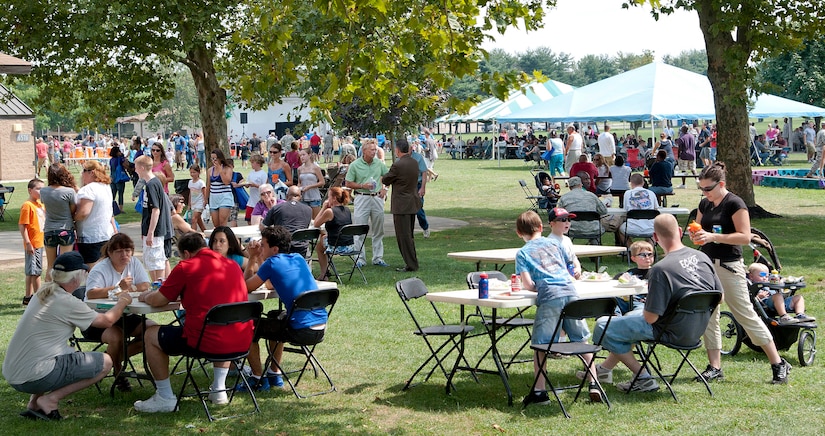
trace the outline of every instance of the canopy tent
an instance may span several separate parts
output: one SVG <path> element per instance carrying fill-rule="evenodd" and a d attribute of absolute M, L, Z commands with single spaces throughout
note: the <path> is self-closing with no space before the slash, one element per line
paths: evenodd
<path fill-rule="evenodd" d="M 712 87 L 706 76 L 665 64 L 656 62 L 576 89 L 553 99 L 536 104 L 529 108 L 498 117 L 498 122 L 531 122 L 620 121 L 646 121 L 670 119 L 715 119 L 715 110 Z M 792 116 L 825 116 L 825 109 L 770 95 L 763 94 L 758 97 L 750 113 L 751 117 Z"/>
<path fill-rule="evenodd" d="M 489 98 L 472 107 L 466 115 L 462 115 L 455 113 L 443 116 L 434 121 L 439 122 L 459 122 L 492 121 L 502 116 L 506 116 L 539 103 L 548 101 L 565 93 L 572 91 L 575 88 L 570 85 L 552 80 L 541 83 L 534 82 L 521 89 L 511 91 L 505 101 L 500 100 L 494 97 Z"/>

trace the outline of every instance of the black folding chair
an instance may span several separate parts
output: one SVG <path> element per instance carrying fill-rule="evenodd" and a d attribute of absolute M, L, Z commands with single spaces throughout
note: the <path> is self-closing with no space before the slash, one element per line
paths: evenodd
<path fill-rule="evenodd" d="M 8 187 L 0 185 L 0 221 L 5 221 L 6 211 L 8 205 L 15 190 L 15 186 L 8 186 Z"/>
<path fill-rule="evenodd" d="M 655 219 L 660 213 L 658 209 L 633 209 L 627 211 L 625 221 L 625 244 L 627 247 L 627 256 L 628 266 L 630 263 L 630 248 L 629 239 L 636 238 L 648 239 L 652 240 L 653 236 L 652 223 L 649 231 L 631 231 L 631 223 L 634 221 L 642 221 Z M 652 241 L 653 246 L 654 262 L 657 258 L 656 247 L 656 242 Z"/>
<path fill-rule="evenodd" d="M 308 264 L 311 264 L 313 254 L 316 245 L 320 236 L 320 229 L 316 228 L 306 229 L 297 230 L 292 233 L 292 242 L 291 247 L 295 247 L 297 243 L 306 242 L 306 250 L 300 250 Z"/>
<path fill-rule="evenodd" d="M 178 396 L 178 400 L 175 408 L 179 408 L 181 400 L 184 396 L 198 396 L 210 422 L 217 420 L 211 413 L 205 399 L 213 392 L 229 392 L 229 404 L 234 399 L 236 380 L 240 379 L 250 395 L 254 405 L 254 411 L 249 414 L 260 412 L 257 400 L 244 372 L 238 365 L 247 357 L 254 336 L 254 332 L 264 307 L 260 301 L 245 301 L 247 302 L 230 303 L 217 305 L 210 309 L 204 318 L 204 324 L 199 334 L 195 347 L 183 353 L 186 359 L 186 375 Z M 221 362 L 231 362 L 237 371 L 237 376 L 234 383 L 227 383 L 228 387 L 220 391 L 215 391 L 208 389 L 204 391 L 200 389 L 193 375 L 194 365 L 204 360 L 214 363 Z M 214 354 L 205 352 L 200 347 L 207 329 L 219 328 L 249 322 L 253 323 L 247 341 L 235 336 L 232 342 L 225 345 L 230 352 L 223 354 Z M 190 381 L 195 391 L 192 395 L 184 393 Z M 241 415 L 234 415 L 218 418 L 224 419 Z"/>
<path fill-rule="evenodd" d="M 687 226 L 698 217 L 698 210 L 699 209 L 695 208 L 690 211 L 690 212 L 684 226 L 683 231 L 682 237 L 683 239 L 689 235 Z"/>
<path fill-rule="evenodd" d="M 365 224 L 360 225 L 356 224 L 342 226 L 338 237 L 332 246 L 337 247 L 338 240 L 345 236 L 352 236 L 355 243 L 353 250 L 349 251 L 337 251 L 327 254 L 328 262 L 328 267 L 322 276 L 327 275 L 330 269 L 331 269 L 339 283 L 343 282 L 334 261 L 335 256 L 348 258 L 352 263 L 352 267 L 348 275 L 348 279 L 351 280 L 355 270 L 358 270 L 365 284 L 367 284 L 366 278 L 361 268 L 357 262 L 358 257 L 366 242 L 366 237 L 369 232 L 369 225 Z"/>
<path fill-rule="evenodd" d="M 637 350 L 642 358 L 642 367 L 648 369 L 648 374 L 652 369 L 665 384 L 677 403 L 678 399 L 671 385 L 686 362 L 696 375 L 704 384 L 709 394 L 714 396 L 710 386 L 693 363 L 688 358 L 692 351 L 702 346 L 701 338 L 707 326 L 712 312 L 720 304 L 722 293 L 716 290 L 699 291 L 689 292 L 678 300 L 674 309 L 667 318 L 661 321 L 661 327 L 654 339 L 644 341 L 646 347 L 641 344 L 637 344 Z M 654 352 L 658 344 L 677 351 L 683 357 L 674 373 L 666 375 L 662 373 L 661 363 Z M 678 336 L 685 339 L 676 344 L 670 339 L 674 333 L 672 329 L 674 323 L 687 331 L 680 331 Z M 641 371 L 635 375 L 627 392 L 632 391 L 632 387 L 638 380 Z M 651 364 L 651 359 L 655 359 L 657 364 Z"/>
<path fill-rule="evenodd" d="M 508 369 L 513 363 L 520 363 L 532 361 L 532 358 L 528 359 L 516 360 L 519 354 L 530 344 L 531 336 L 531 328 L 534 324 L 534 320 L 530 318 L 523 318 L 523 309 L 508 318 L 504 317 L 497 317 L 495 325 L 504 329 L 503 333 L 494 338 L 498 341 L 512 331 L 521 328 L 526 332 L 526 339 L 505 365 Z M 478 289 L 478 283 L 482 273 L 488 274 L 488 278 L 501 280 L 506 282 L 510 279 L 500 271 L 468 272 L 467 279 L 467 284 L 470 289 Z M 476 314 L 481 318 L 484 327 L 490 333 L 490 328 L 494 320 L 485 317 L 479 306 Z M 479 358 L 479 363 L 484 359 L 491 350 L 491 347 Z"/>
<path fill-rule="evenodd" d="M 547 198 L 541 195 L 537 195 L 530 191 L 527 184 L 525 180 L 518 180 L 519 184 L 523 190 L 525 194 L 525 198 L 530 202 L 530 206 L 529 210 L 532 210 L 540 214 L 544 210 L 545 213 L 547 211 L 541 207 L 539 203 L 542 200 Z"/>
<path fill-rule="evenodd" d="M 423 326 L 416 316 L 410 303 L 414 300 L 424 296 L 428 293 L 428 289 L 421 279 L 414 277 L 396 282 L 396 290 L 411 318 L 415 326 L 414 334 L 422 337 L 430 352 L 429 356 L 415 371 L 405 383 L 403 390 L 411 388 L 414 378 L 433 360 L 434 365 L 427 374 L 423 382 L 427 381 L 436 369 L 440 369 L 446 379 L 451 380 L 443 364 L 450 354 L 459 347 L 460 335 L 465 335 L 473 331 L 475 327 L 464 325 L 453 325 L 447 324 L 433 302 L 429 302 L 437 320 L 438 324 L 430 326 Z M 430 340 L 439 337 L 444 341 L 439 346 Z M 462 355 L 465 365 L 470 366 Z M 441 351 L 446 349 L 446 353 Z"/>
<path fill-rule="evenodd" d="M 572 223 L 567 235 L 573 240 L 576 239 L 587 239 L 589 243 L 594 242 L 598 245 L 601 245 L 601 238 L 604 232 L 604 228 L 600 223 L 601 216 L 598 212 L 588 211 L 570 211 L 570 214 L 576 216 L 575 218 L 571 218 L 571 221 L 583 223 L 595 223 L 595 230 L 589 231 L 584 231 L 577 229 L 575 223 Z M 595 263 L 597 271 L 599 269 L 601 256 L 591 258 Z"/>
<path fill-rule="evenodd" d="M 320 395 L 335 391 L 336 387 L 328 373 L 318 360 L 314 353 L 316 346 L 323 340 L 329 321 L 327 321 L 316 340 L 308 341 L 288 340 L 287 342 L 295 347 L 285 346 L 283 351 L 303 355 L 305 360 L 300 369 L 289 371 L 283 370 L 282 363 L 274 359 L 274 353 L 270 353 L 263 368 L 269 368 L 273 361 L 283 376 L 284 380 L 288 383 L 296 397 L 303 398 Z M 325 309 L 329 317 L 339 296 L 339 289 L 310 290 L 301 294 L 294 301 L 291 309 L 287 314 L 286 319 L 291 319 L 294 313 L 298 311 L 312 311 L 318 309 Z M 312 367 L 315 377 L 318 378 L 318 369 L 324 374 L 330 389 L 306 395 L 298 393 L 297 387 L 309 365 Z M 262 338 L 272 341 L 281 342 L 283 338 L 268 337 L 262 336 Z M 294 383 L 289 379 L 289 374 L 299 374 Z M 285 337 L 290 337 L 288 329 Z"/>
<path fill-rule="evenodd" d="M 558 391 L 576 388 L 578 389 L 573 401 L 577 400 L 587 381 L 587 377 L 583 378 L 578 386 L 554 387 L 545 368 L 548 354 L 554 353 L 566 356 L 577 356 L 585 366 L 585 371 L 592 375 L 592 380 L 610 410 L 611 404 L 599 381 L 594 366 L 595 354 L 602 350 L 601 344 L 604 334 L 608 328 L 616 307 L 616 302 L 614 298 L 600 298 L 598 299 L 576 300 L 568 303 L 562 310 L 555 328 L 553 338 L 559 337 L 565 319 L 582 320 L 588 318 L 608 317 L 601 337 L 595 338 L 594 344 L 588 344 L 584 342 L 555 342 L 548 344 L 531 345 L 531 349 L 540 354 L 539 363 L 539 371 L 534 380 L 531 391 L 535 389 L 539 376 L 543 376 L 548 386 L 547 390 L 553 393 L 565 417 L 570 418 L 559 396 Z M 589 365 L 584 356 L 586 354 L 592 354 Z"/>

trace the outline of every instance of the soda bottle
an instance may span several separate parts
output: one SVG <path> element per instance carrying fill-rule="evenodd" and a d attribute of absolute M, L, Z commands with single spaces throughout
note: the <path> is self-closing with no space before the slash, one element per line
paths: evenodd
<path fill-rule="evenodd" d="M 701 230 L 702 230 L 702 226 L 694 220 L 688 224 L 688 231 L 691 239 L 692 241 L 695 234 L 695 233 Z M 702 245 L 702 243 L 700 242 L 693 242 L 697 245 Z"/>
<path fill-rule="evenodd" d="M 488 273 L 481 273 L 479 277 L 480 277 L 478 285 L 478 299 L 487 299 L 489 296 L 489 290 Z"/>
<path fill-rule="evenodd" d="M 519 292 L 521 289 L 521 284 L 519 276 L 516 274 L 512 274 L 511 277 L 511 292 Z"/>

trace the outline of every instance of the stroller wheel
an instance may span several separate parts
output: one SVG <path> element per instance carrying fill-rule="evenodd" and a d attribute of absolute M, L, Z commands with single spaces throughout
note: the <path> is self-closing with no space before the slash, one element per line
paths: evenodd
<path fill-rule="evenodd" d="M 733 356 L 737 354 L 742 344 L 744 334 L 742 328 L 735 320 L 732 314 L 726 311 L 722 311 L 720 314 L 719 324 L 721 332 L 722 344 L 721 353 L 724 355 L 729 355 Z"/>
<path fill-rule="evenodd" d="M 798 355 L 801 366 L 809 366 L 813 364 L 816 354 L 816 335 L 813 330 L 803 329 L 800 333 L 798 344 Z"/>

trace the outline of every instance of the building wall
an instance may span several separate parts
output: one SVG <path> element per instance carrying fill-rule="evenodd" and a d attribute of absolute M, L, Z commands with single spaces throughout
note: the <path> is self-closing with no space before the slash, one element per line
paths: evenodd
<path fill-rule="evenodd" d="M 0 119 L 0 181 L 11 181 L 30 180 L 35 174 L 34 127 L 34 119 L 5 119 Z M 14 132 L 14 124 L 20 124 L 22 128 L 19 132 Z M 42 175 L 45 179 L 45 170 Z"/>

